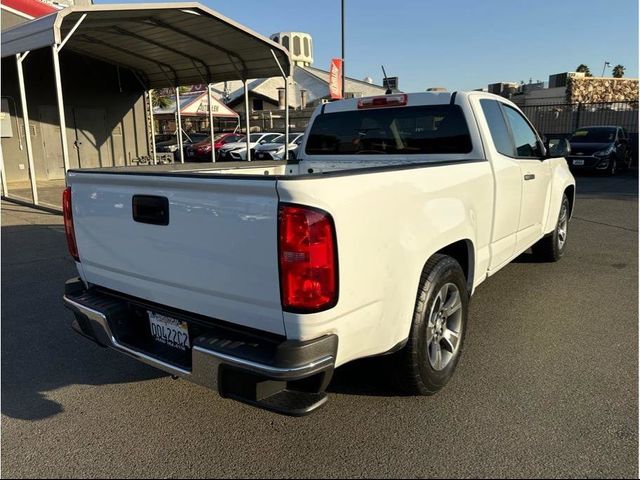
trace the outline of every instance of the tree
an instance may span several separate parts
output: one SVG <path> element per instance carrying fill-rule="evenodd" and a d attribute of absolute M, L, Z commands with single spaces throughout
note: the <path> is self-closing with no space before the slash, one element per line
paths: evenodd
<path fill-rule="evenodd" d="M 162 108 L 162 109 L 167 108 L 174 103 L 175 99 L 175 89 L 163 89 L 157 90 L 153 89 L 151 92 L 152 103 L 153 107 Z M 181 95 L 186 93 L 190 91 L 190 87 L 182 86 L 178 87 Z"/>
<path fill-rule="evenodd" d="M 169 97 L 159 94 L 155 89 L 150 92 L 152 103 L 153 108 L 159 108 L 163 109 L 167 108 L 171 105 L 172 101 Z"/>
<path fill-rule="evenodd" d="M 613 77 L 616 78 L 621 78 L 624 76 L 625 68 L 623 65 L 617 64 L 613 69 Z"/>
<path fill-rule="evenodd" d="M 594 75 L 592 75 L 588 66 L 584 64 L 580 64 L 576 69 L 575 71 L 585 73 L 585 76 L 587 77 L 591 77 Z"/>

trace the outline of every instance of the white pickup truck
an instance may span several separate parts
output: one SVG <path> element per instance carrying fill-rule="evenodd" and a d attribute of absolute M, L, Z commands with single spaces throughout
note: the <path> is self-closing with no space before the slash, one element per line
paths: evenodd
<path fill-rule="evenodd" d="M 467 323 L 469 298 L 479 284 L 531 247 L 540 260 L 557 261 L 566 250 L 568 220 L 574 207 L 575 183 L 563 156 L 569 153 L 567 141 L 547 146 L 517 107 L 506 99 L 481 92 L 395 94 L 321 104 L 312 116 L 296 162 L 258 162 L 203 166 L 186 170 L 185 166 L 129 167 L 69 171 L 63 201 L 67 239 L 80 276 L 67 282 L 64 302 L 75 314 L 74 329 L 86 337 L 172 374 L 218 390 L 221 395 L 285 414 L 302 416 L 326 402 L 326 390 L 335 368 L 362 357 L 386 354 L 398 387 L 417 395 L 433 394 L 449 382 L 460 356 Z"/>

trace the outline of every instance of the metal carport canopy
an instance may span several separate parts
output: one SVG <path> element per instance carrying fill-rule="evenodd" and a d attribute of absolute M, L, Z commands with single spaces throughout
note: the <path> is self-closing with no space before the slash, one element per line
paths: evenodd
<path fill-rule="evenodd" d="M 136 73 L 147 88 L 163 88 L 239 79 L 262 78 L 283 75 L 273 56 L 279 61 L 286 75 L 290 75 L 291 65 L 287 50 L 277 43 L 198 3 L 152 3 L 148 4 L 118 4 L 69 7 L 57 12 L 6 30 L 2 32 L 2 58 L 29 51 L 60 44 L 71 34 L 63 48 L 128 69 Z"/>

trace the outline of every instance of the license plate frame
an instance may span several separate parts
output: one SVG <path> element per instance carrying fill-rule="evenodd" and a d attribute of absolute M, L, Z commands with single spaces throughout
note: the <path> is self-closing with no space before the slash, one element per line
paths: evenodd
<path fill-rule="evenodd" d="M 187 322 L 182 321 L 178 319 L 147 310 L 150 331 L 153 341 L 171 348 L 177 351 L 183 352 L 187 352 L 191 350 L 191 345 L 188 326 Z"/>

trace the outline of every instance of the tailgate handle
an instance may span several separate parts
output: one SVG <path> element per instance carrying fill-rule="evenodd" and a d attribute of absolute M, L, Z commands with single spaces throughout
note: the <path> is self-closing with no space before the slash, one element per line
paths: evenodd
<path fill-rule="evenodd" d="M 157 225 L 169 225 L 169 203 L 167 197 L 143 195 L 133 195 L 132 208 L 133 218 L 135 222 Z"/>

